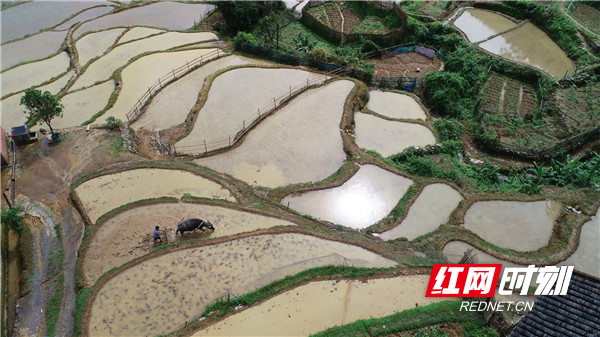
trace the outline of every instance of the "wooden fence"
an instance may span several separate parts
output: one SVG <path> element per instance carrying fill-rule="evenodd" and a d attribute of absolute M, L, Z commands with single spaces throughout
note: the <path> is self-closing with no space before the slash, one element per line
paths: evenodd
<path fill-rule="evenodd" d="M 338 69 L 331 72 L 309 79 L 308 77 L 306 82 L 290 88 L 277 97 L 273 97 L 272 101 L 258 109 L 255 115 L 248 120 L 243 120 L 239 130 L 234 134 L 220 140 L 212 141 L 208 141 L 204 140 L 200 143 L 192 145 L 180 145 L 174 144 L 173 149 L 176 154 L 188 154 L 201 155 L 231 147 L 237 143 L 246 133 L 280 106 L 297 94 L 308 89 L 311 86 L 322 83 L 332 78 L 342 75 L 344 71 L 343 69 Z"/>
<path fill-rule="evenodd" d="M 141 115 L 143 107 L 147 104 L 149 99 L 158 91 L 171 82 L 185 75 L 192 70 L 204 63 L 214 58 L 216 58 L 229 54 L 219 49 L 217 49 L 211 52 L 194 59 L 178 68 L 172 69 L 169 73 L 158 79 L 156 83 L 150 87 L 148 89 L 144 94 L 129 111 L 126 116 L 130 124 L 136 120 Z"/>

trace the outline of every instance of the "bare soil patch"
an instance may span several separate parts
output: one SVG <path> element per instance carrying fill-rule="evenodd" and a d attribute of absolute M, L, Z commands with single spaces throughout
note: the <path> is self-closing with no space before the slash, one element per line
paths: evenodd
<path fill-rule="evenodd" d="M 372 60 L 375 66 L 375 76 L 397 76 L 418 77 L 422 77 L 431 72 L 439 70 L 442 65 L 442 61 L 436 58 L 432 59 L 427 58 L 427 57 L 417 53 L 410 53 L 406 54 L 395 55 L 391 57 L 381 58 Z M 421 71 L 416 71 L 418 67 Z"/>

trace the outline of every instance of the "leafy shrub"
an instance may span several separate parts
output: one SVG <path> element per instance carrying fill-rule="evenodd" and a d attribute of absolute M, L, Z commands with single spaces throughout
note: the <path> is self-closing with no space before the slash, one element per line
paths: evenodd
<path fill-rule="evenodd" d="M 373 51 L 379 50 L 380 48 L 376 43 L 370 40 L 366 39 L 362 44 L 361 48 L 361 52 L 363 53 L 367 53 Z"/>
<path fill-rule="evenodd" d="M 239 31 L 241 32 L 238 32 L 234 39 L 235 44 L 242 43 L 249 43 L 247 44 L 258 45 L 257 40 L 255 36 L 250 33 L 247 33 L 243 31 Z"/>
<path fill-rule="evenodd" d="M 470 83 L 458 73 L 446 72 L 433 72 L 425 75 L 425 83 L 426 91 L 425 96 L 428 103 L 431 108 L 452 117 L 460 117 L 464 110 L 464 105 L 461 99 L 465 98 L 469 91 Z"/>
<path fill-rule="evenodd" d="M 19 211 L 15 208 L 9 207 L 11 208 L 3 208 L 1 212 L 1 222 L 5 231 L 9 229 L 13 230 L 18 233 L 19 233 L 24 229 L 23 224 L 23 216 L 19 214 Z"/>
<path fill-rule="evenodd" d="M 449 118 L 442 118 L 435 120 L 432 124 L 438 133 L 441 141 L 458 140 L 462 136 L 464 129 L 463 125 L 459 121 L 455 119 Z"/>
<path fill-rule="evenodd" d="M 122 125 L 122 121 L 112 116 L 111 116 L 106 119 L 107 125 L 107 127 L 111 130 L 113 130 L 120 127 Z"/>

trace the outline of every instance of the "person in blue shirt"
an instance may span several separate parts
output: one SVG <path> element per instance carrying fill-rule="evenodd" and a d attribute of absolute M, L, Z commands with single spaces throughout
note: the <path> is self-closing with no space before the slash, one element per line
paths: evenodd
<path fill-rule="evenodd" d="M 160 236 L 160 230 L 159 226 L 155 226 L 153 233 L 154 241 L 155 242 L 157 242 L 157 239 L 160 242 L 162 242 L 162 240 Z"/>

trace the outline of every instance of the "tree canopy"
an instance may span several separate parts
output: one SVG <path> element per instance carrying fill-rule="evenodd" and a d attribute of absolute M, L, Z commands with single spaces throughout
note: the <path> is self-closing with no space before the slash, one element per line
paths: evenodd
<path fill-rule="evenodd" d="M 24 96 L 21 97 L 20 104 L 26 106 L 24 107 L 28 110 L 23 113 L 28 114 L 27 123 L 40 123 L 38 124 L 46 123 L 52 134 L 54 134 L 51 124 L 51 120 L 56 117 L 62 117 L 62 113 L 64 106 L 61 104 L 59 99 L 46 90 L 43 94 L 41 90 L 33 89 L 27 89 Z"/>

